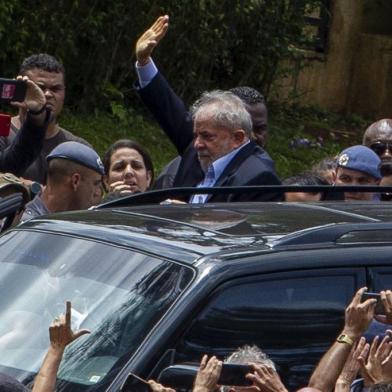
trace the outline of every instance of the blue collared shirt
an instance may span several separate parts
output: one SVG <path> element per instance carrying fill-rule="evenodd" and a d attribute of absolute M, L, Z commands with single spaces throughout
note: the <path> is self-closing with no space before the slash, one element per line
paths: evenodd
<path fill-rule="evenodd" d="M 223 172 L 228 165 L 239 151 L 251 141 L 247 141 L 247 142 L 223 156 L 214 161 L 208 168 L 204 178 L 197 186 L 198 188 L 203 187 L 210 187 L 214 186 L 216 182 Z M 205 203 L 209 195 L 207 194 L 196 194 L 191 197 L 190 203 Z"/>
<path fill-rule="evenodd" d="M 140 88 L 142 88 L 146 87 L 157 74 L 158 70 L 155 64 L 151 58 L 150 61 L 146 64 L 142 66 L 140 66 L 137 62 L 136 65 L 136 69 L 139 81 Z"/>

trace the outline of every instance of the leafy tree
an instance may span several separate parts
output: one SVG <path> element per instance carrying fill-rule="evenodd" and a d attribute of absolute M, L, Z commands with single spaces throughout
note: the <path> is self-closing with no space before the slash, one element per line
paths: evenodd
<path fill-rule="evenodd" d="M 192 2 L 185 0 L 117 0 L 113 2 L 102 0 L 74 0 L 42 1 L 0 0 L 0 35 L 3 49 L 0 53 L 0 70 L 4 76 L 14 76 L 23 58 L 33 53 L 48 52 L 63 61 L 67 71 L 67 92 L 68 106 L 88 111 L 113 108 L 119 112 L 119 105 L 129 106 L 137 102 L 132 92 L 135 75 L 133 69 L 133 51 L 136 38 L 160 15 L 167 12 L 170 16 L 170 30 L 154 55 L 160 67 L 181 96 L 189 101 L 194 99 L 201 91 L 218 87 L 223 89 L 239 85 L 250 85 L 259 89 L 267 95 L 270 87 L 277 75 L 278 63 L 292 56 L 291 46 L 301 46 L 308 38 L 304 31 L 304 11 L 320 5 L 320 0 L 232 0 L 226 1 L 200 0 Z"/>

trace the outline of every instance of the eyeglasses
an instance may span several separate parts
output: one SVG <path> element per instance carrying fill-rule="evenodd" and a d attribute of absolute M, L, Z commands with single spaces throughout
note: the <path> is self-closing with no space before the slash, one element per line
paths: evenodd
<path fill-rule="evenodd" d="M 370 145 L 370 147 L 376 154 L 380 156 L 384 154 L 387 149 L 391 152 L 392 152 L 392 142 L 387 142 L 379 141 Z"/>

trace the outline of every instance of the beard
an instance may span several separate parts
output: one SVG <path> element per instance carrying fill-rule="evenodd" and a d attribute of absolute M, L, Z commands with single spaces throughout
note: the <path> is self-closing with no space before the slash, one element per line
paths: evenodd
<path fill-rule="evenodd" d="M 216 147 L 212 153 L 211 150 L 205 149 L 201 149 L 197 150 L 198 159 L 200 163 L 202 170 L 206 173 L 209 166 L 216 160 L 222 157 L 232 151 L 233 149 L 230 143 L 230 140 L 222 140 L 219 147 L 219 151 Z"/>
<path fill-rule="evenodd" d="M 213 160 L 212 159 L 209 155 L 202 151 L 197 153 L 199 162 L 202 169 L 204 173 L 206 173 L 208 169 L 208 167 L 212 164 Z"/>

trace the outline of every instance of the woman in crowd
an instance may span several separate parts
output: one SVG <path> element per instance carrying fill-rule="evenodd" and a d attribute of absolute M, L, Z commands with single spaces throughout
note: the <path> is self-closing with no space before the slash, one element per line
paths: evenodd
<path fill-rule="evenodd" d="M 104 180 L 105 186 L 109 194 L 108 198 L 114 198 L 148 190 L 153 183 L 154 175 L 152 160 L 148 152 L 140 145 L 136 142 L 128 139 L 121 139 L 112 144 L 106 152 L 103 161 L 105 172 Z"/>

